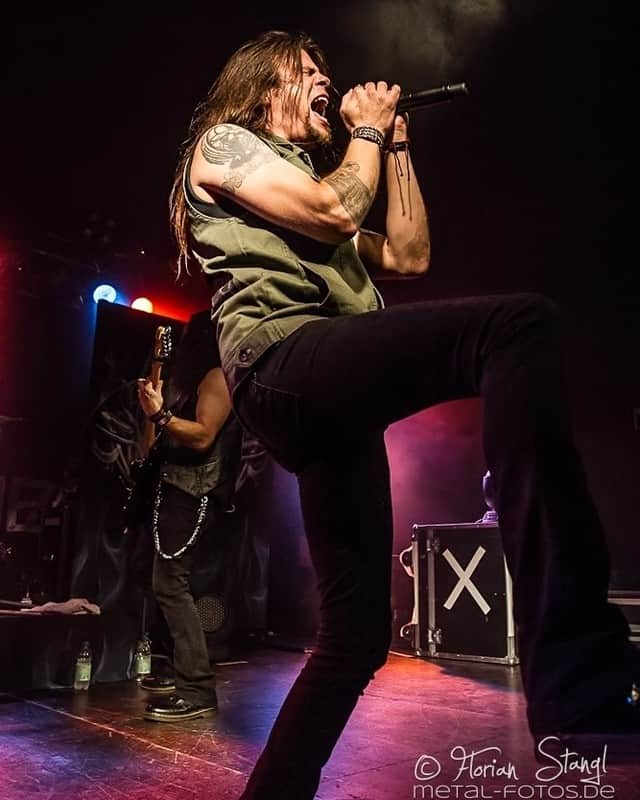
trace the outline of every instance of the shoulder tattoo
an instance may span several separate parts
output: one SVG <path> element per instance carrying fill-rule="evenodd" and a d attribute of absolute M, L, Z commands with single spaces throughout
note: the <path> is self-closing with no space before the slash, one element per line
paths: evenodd
<path fill-rule="evenodd" d="M 208 163 L 229 167 L 225 173 L 222 188 L 232 194 L 239 189 L 246 176 L 253 172 L 262 165 L 278 158 L 276 154 L 256 136 L 247 130 L 234 125 L 220 124 L 209 129 L 202 140 L 201 148 L 204 158 Z"/>

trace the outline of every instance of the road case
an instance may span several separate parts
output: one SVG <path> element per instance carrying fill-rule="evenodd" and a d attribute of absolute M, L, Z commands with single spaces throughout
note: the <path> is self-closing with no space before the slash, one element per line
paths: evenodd
<path fill-rule="evenodd" d="M 411 555 L 414 584 L 414 618 L 408 628 L 411 632 L 416 655 L 434 658 L 459 659 L 513 665 L 519 664 L 517 652 L 513 614 L 512 582 L 505 561 L 498 524 L 494 522 L 451 524 L 417 524 L 413 526 Z"/>

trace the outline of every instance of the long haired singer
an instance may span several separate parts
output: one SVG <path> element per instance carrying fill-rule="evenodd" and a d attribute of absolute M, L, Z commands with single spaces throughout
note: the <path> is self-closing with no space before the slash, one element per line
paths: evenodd
<path fill-rule="evenodd" d="M 309 154 L 332 139 L 326 112 L 332 92 L 328 66 L 320 47 L 306 35 L 271 31 L 241 46 L 230 58 L 197 112 L 177 172 L 172 199 L 173 224 L 183 260 L 191 254 L 208 277 L 223 273 L 229 279 L 212 299 L 223 368 L 238 416 L 285 468 L 297 474 L 306 533 L 317 577 L 322 612 L 316 645 L 285 701 L 241 800 L 306 800 L 314 796 L 323 768 L 361 693 L 385 661 L 390 640 L 391 499 L 383 434 L 387 425 L 440 402 L 479 395 L 484 399 L 483 442 L 487 465 L 493 477 L 504 547 L 515 588 L 515 618 L 531 732 L 638 730 L 637 691 L 640 671 L 623 616 L 607 602 L 608 560 L 603 533 L 574 444 L 565 391 L 557 308 L 543 296 L 524 294 L 414 303 L 385 308 L 371 278 L 380 275 L 420 276 L 429 267 L 430 247 L 426 207 L 412 163 L 407 119 L 395 111 L 402 89 L 382 81 L 353 86 L 342 98 L 339 113 L 350 138 L 340 164 L 321 178 Z M 381 234 L 361 228 L 381 182 L 387 187 L 386 232 Z"/>

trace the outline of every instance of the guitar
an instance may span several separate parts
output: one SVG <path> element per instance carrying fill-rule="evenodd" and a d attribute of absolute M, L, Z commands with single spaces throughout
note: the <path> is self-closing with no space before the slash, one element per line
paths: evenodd
<path fill-rule="evenodd" d="M 132 462 L 130 466 L 129 484 L 127 488 L 127 498 L 124 509 L 125 530 L 150 518 L 153 494 L 157 483 L 159 467 L 157 451 L 153 449 L 158 438 L 155 432 L 155 423 L 145 419 L 140 446 L 142 457 Z M 150 375 L 151 381 L 156 390 L 161 379 L 163 365 L 170 355 L 172 344 L 172 332 L 170 326 L 161 325 L 156 328 Z"/>
<path fill-rule="evenodd" d="M 169 356 L 171 349 L 171 327 L 161 325 L 156 328 L 150 378 L 154 389 L 157 389 L 159 383 L 161 378 L 162 366 Z M 144 424 L 144 428 L 142 437 L 141 448 L 143 459 L 147 459 L 156 439 L 155 428 L 155 424 L 146 419 Z"/>

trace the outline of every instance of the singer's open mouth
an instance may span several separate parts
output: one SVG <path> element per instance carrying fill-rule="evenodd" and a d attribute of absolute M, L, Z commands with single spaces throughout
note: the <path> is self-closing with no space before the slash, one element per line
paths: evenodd
<path fill-rule="evenodd" d="M 326 114 L 329 103 L 328 97 L 325 95 L 320 95 L 312 100 L 310 106 L 312 114 L 313 114 L 327 126 Z"/>

